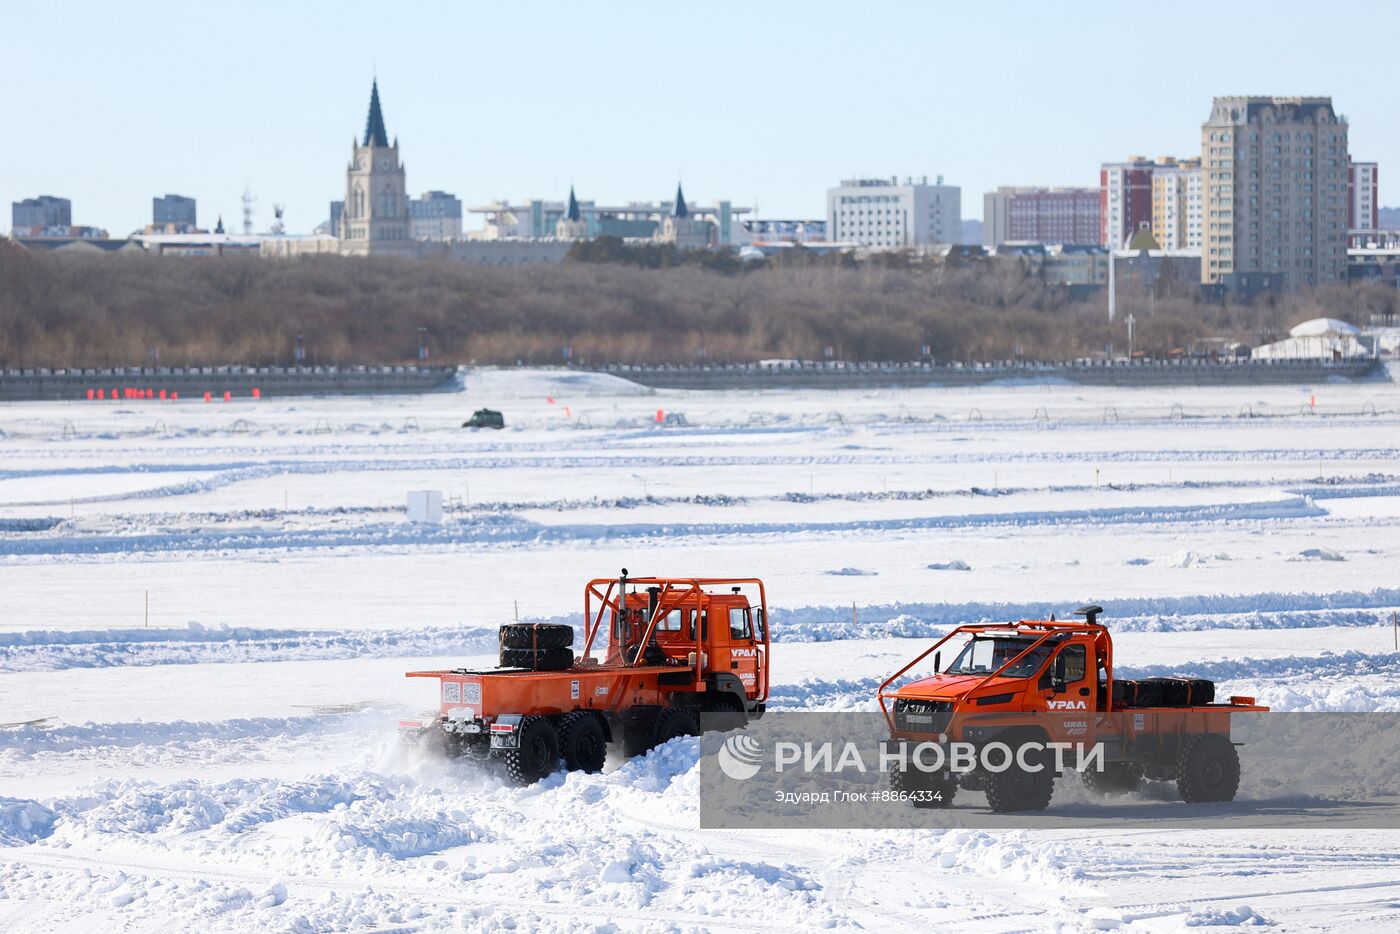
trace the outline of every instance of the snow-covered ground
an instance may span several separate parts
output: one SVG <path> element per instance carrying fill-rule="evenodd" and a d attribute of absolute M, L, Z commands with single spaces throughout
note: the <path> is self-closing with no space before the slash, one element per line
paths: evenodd
<path fill-rule="evenodd" d="M 397 748 L 394 716 L 432 706 L 431 688 L 403 671 L 488 660 L 498 624 L 515 617 L 572 619 L 584 579 L 618 572 L 763 576 L 772 602 L 774 707 L 870 710 L 875 685 L 952 624 L 1105 605 L 1124 674 L 1198 673 L 1282 710 L 1400 710 L 1400 663 L 1389 620 L 1400 603 L 1400 385 L 1113 390 L 1057 386 L 831 392 L 648 393 L 622 381 L 584 374 L 477 371 L 461 395 L 210 403 L 16 404 L 0 411 L 0 723 L 0 745 L 0 930 L 409 930 L 610 926 L 651 930 L 866 928 L 1175 930 L 1194 926 L 1400 929 L 1400 846 L 1391 833 L 1248 832 L 700 831 L 696 740 L 681 740 L 597 776 L 561 775 L 523 791 L 465 763 L 422 760 Z M 407 491 L 443 490 L 447 509 L 441 526 L 411 526 L 404 517 Z M 504 410 L 506 431 L 464 431 L 459 424 L 482 404 Z M 657 412 L 684 415 L 685 427 L 658 427 Z"/>

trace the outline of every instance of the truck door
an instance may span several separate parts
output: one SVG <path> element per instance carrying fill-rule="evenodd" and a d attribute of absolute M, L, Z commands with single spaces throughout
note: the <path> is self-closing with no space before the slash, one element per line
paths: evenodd
<path fill-rule="evenodd" d="M 746 695 L 750 698 L 759 696 L 759 674 L 760 668 L 751 609 L 746 606 L 729 606 L 728 611 L 729 671 L 741 680 Z"/>
<path fill-rule="evenodd" d="M 1039 685 L 1045 697 L 1047 710 L 1054 712 L 1063 711 L 1093 711 L 1096 705 L 1093 692 L 1095 672 L 1089 669 L 1087 648 L 1084 643 L 1076 641 L 1061 647 L 1053 658 L 1039 681 Z"/>

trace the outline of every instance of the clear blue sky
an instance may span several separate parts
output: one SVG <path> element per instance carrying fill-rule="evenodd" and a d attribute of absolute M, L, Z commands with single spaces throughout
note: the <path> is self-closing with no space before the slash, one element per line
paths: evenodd
<path fill-rule="evenodd" d="M 667 197 L 680 176 L 691 199 L 755 202 L 764 217 L 822 217 L 825 188 L 849 175 L 938 175 L 963 189 L 963 217 L 980 217 L 982 192 L 1001 184 L 1096 185 L 1098 162 L 1134 154 L 1196 154 L 1201 124 L 1215 94 L 1328 94 L 1350 119 L 1352 156 L 1381 162 L 1382 204 L 1387 201 L 1400 135 L 1382 52 L 1400 24 L 1400 7 L 1307 3 L 1090 3 L 680 2 L 546 3 L 524 2 L 45 2 L 0 1 L 5 57 L 0 156 L 0 229 L 9 229 L 9 201 L 42 193 L 71 197 L 76 221 L 125 234 L 148 222 L 151 196 L 172 191 L 198 198 L 201 224 L 210 227 L 219 213 L 236 229 L 245 182 L 258 197 L 257 228 L 267 229 L 273 202 L 286 203 L 289 231 L 308 231 L 327 216 L 327 201 L 340 197 L 352 137 L 363 133 L 371 74 L 377 68 L 389 133 L 400 138 L 411 193 L 444 188 L 471 204 L 495 198 L 563 197 L 572 179 L 582 197 L 610 201 Z"/>

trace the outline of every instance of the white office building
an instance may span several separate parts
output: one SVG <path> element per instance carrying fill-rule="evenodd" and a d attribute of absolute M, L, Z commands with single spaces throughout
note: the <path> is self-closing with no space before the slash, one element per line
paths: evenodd
<path fill-rule="evenodd" d="M 888 179 L 863 178 L 843 180 L 839 186 L 827 191 L 827 231 L 829 240 L 855 243 L 866 247 L 888 249 L 927 247 L 939 244 L 959 244 L 961 239 L 960 188 L 942 184 L 942 178 L 931 184 L 926 176 L 921 179 L 906 178 L 902 185 L 895 176 Z"/>

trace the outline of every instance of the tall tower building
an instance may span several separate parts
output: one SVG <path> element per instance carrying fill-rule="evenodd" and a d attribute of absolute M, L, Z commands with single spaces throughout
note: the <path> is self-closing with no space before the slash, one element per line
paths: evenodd
<path fill-rule="evenodd" d="M 1113 249 L 1121 249 L 1139 232 L 1153 230 L 1154 179 L 1159 172 L 1176 169 L 1178 162 L 1173 156 L 1162 156 L 1154 161 L 1142 156 L 1134 156 L 1125 162 L 1106 162 L 1101 164 L 1100 179 L 1100 244 Z"/>
<path fill-rule="evenodd" d="M 1199 250 L 1201 245 L 1201 203 L 1202 171 L 1199 159 L 1182 159 L 1171 165 L 1157 168 L 1152 177 L 1152 213 L 1151 230 L 1154 238 L 1164 250 Z"/>
<path fill-rule="evenodd" d="M 1219 284 L 1246 296 L 1262 289 L 1288 289 L 1339 281 L 1345 277 L 1347 235 L 1348 131 L 1346 120 L 1335 113 L 1330 97 L 1267 97 L 1233 96 L 1215 98 L 1210 118 L 1202 127 L 1203 205 L 1202 283 Z"/>
<path fill-rule="evenodd" d="M 397 138 L 391 145 L 386 131 L 376 80 L 372 85 L 368 116 L 362 144 L 352 145 L 352 158 L 346 173 L 346 196 L 340 222 L 341 253 L 351 255 L 411 255 L 417 252 L 412 237 L 404 167 L 401 163 Z"/>
<path fill-rule="evenodd" d="M 1348 181 L 1348 216 L 1347 225 L 1349 229 L 1374 230 L 1379 228 L 1378 165 L 1374 162 L 1350 162 Z"/>
<path fill-rule="evenodd" d="M 712 247 L 715 242 L 715 224 L 702 218 L 693 217 L 685 200 L 681 186 L 678 182 L 676 194 L 671 212 L 665 218 L 653 238 L 658 241 L 672 243 L 679 249 L 696 249 Z"/>
<path fill-rule="evenodd" d="M 567 205 L 564 216 L 560 218 L 556 226 L 555 236 L 560 239 L 571 240 L 588 239 L 588 223 L 583 219 L 579 203 L 576 198 L 574 188 L 571 184 Z"/>

